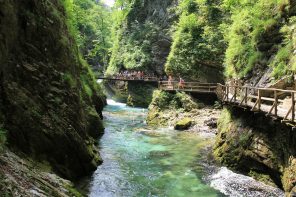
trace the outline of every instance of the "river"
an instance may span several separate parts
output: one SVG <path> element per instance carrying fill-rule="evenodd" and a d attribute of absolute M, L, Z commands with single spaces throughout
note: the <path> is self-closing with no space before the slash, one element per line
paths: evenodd
<path fill-rule="evenodd" d="M 281 190 L 260 183 L 249 177 L 237 174 L 223 167 L 211 166 L 207 161 L 208 155 L 204 148 L 212 144 L 213 137 L 192 132 L 182 132 L 167 128 L 153 128 L 146 125 L 145 121 L 147 110 L 140 108 L 134 108 L 128 107 L 124 104 L 108 100 L 108 105 L 104 110 L 105 133 L 100 140 L 100 152 L 104 162 L 95 172 L 89 180 L 86 186 L 90 197 L 130 197 L 135 196 L 152 197 L 198 197 L 227 196 L 285 196 Z"/>

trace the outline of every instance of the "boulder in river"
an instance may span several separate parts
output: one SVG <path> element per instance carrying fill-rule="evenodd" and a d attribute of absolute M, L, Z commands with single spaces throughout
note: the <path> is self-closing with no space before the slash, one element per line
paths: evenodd
<path fill-rule="evenodd" d="M 150 151 L 149 154 L 149 158 L 157 158 L 170 157 L 172 154 L 168 151 Z"/>
<path fill-rule="evenodd" d="M 183 118 L 183 119 L 177 122 L 174 127 L 176 130 L 185 130 L 189 128 L 192 124 L 192 119 L 190 118 Z"/>

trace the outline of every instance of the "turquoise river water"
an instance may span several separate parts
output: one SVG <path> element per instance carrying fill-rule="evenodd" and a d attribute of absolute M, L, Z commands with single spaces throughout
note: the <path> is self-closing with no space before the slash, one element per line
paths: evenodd
<path fill-rule="evenodd" d="M 213 166 L 207 166 L 207 154 L 204 147 L 211 142 L 211 138 L 192 132 L 179 132 L 169 128 L 152 128 L 146 125 L 145 121 L 147 110 L 140 108 L 131 108 L 123 104 L 108 100 L 108 105 L 104 111 L 105 133 L 100 141 L 100 152 L 104 162 L 96 171 L 88 181 L 87 188 L 90 197 L 130 197 L 134 196 L 153 197 L 163 196 L 172 197 L 203 197 L 226 196 L 283 196 L 282 191 L 257 182 L 249 177 L 233 173 L 226 168 L 221 168 Z"/>

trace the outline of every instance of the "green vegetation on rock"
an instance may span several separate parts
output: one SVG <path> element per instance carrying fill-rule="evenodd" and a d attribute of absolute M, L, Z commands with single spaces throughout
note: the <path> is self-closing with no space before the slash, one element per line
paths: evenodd
<path fill-rule="evenodd" d="M 68 24 L 82 54 L 84 59 L 97 71 L 99 68 L 101 72 L 107 66 L 109 59 L 109 50 L 112 44 L 111 39 L 111 25 L 112 27 L 111 9 L 106 7 L 101 3 L 97 1 L 93 0 L 65 0 L 65 6 L 67 10 L 68 16 Z"/>
<path fill-rule="evenodd" d="M 171 5 L 172 7 L 173 0 L 164 0 L 160 1 L 156 0 L 145 1 L 139 0 L 133 1 L 118 1 L 116 5 L 122 9 L 119 11 L 115 11 L 113 19 L 115 23 L 113 30 L 113 36 L 114 42 L 110 62 L 106 74 L 111 75 L 115 74 L 124 69 L 131 70 L 141 70 L 162 75 L 163 73 L 163 66 L 170 47 L 170 40 L 169 31 L 171 23 L 170 16 L 168 13 Z M 125 4 L 121 3 L 125 2 Z"/>
<path fill-rule="evenodd" d="M 1 153 L 5 145 L 6 141 L 6 132 L 2 127 L 0 124 L 0 153 Z"/>
<path fill-rule="evenodd" d="M 73 5 L 70 0 L 56 1 L 50 0 L 45 3 L 41 1 L 27 0 L 29 1 L 6 1 L 0 4 L 1 16 L 1 23 L 6 24 L 0 27 L 0 33 L 4 40 L 0 42 L 0 88 L 0 124 L 4 123 L 4 128 L 7 132 L 7 139 L 8 147 L 12 147 L 23 152 L 36 159 L 48 161 L 55 171 L 67 178 L 73 179 L 83 176 L 96 169 L 97 165 L 102 162 L 93 138 L 99 136 L 103 131 L 102 118 L 102 110 L 106 102 L 104 97 L 89 67 L 81 57 L 74 38 L 75 34 L 71 22 L 72 18 L 70 9 Z"/>
<path fill-rule="evenodd" d="M 181 120 L 180 120 L 175 124 L 174 128 L 177 130 L 185 130 L 189 128 L 192 124 L 192 119 L 190 118 L 185 118 Z"/>
<path fill-rule="evenodd" d="M 173 36 L 173 44 L 165 67 L 166 73 L 170 73 L 176 76 L 181 76 L 193 80 L 216 82 L 221 81 L 223 76 L 222 71 L 223 69 L 222 65 L 224 56 L 225 44 L 221 27 L 224 16 L 223 12 L 220 6 L 221 2 L 220 0 L 209 1 L 199 0 L 182 0 L 178 8 L 180 13 L 180 17 L 176 27 L 172 27 L 176 29 Z"/>
<path fill-rule="evenodd" d="M 252 2 L 244 1 L 238 1 L 226 0 L 223 5 L 230 14 L 230 22 L 226 22 L 226 33 L 225 37 L 228 43 L 228 47 L 226 51 L 226 56 L 225 60 L 227 77 L 247 77 L 252 71 L 257 72 L 256 69 L 264 69 L 269 66 L 273 69 L 272 75 L 276 78 L 279 78 L 290 73 L 291 71 L 295 71 L 294 64 L 295 59 L 293 54 L 294 48 L 294 29 L 295 21 L 294 17 L 289 18 L 295 14 L 294 4 L 292 1 L 282 0 L 261 0 Z"/>
<path fill-rule="evenodd" d="M 153 98 L 151 103 L 149 106 L 149 110 L 148 114 L 147 119 L 148 124 L 153 125 L 167 125 L 169 119 L 175 117 L 170 117 L 170 113 L 171 111 L 183 113 L 186 112 L 190 112 L 191 110 L 203 108 L 204 104 L 200 102 L 199 102 L 192 97 L 183 92 L 171 93 L 164 91 L 155 90 L 153 94 Z"/>

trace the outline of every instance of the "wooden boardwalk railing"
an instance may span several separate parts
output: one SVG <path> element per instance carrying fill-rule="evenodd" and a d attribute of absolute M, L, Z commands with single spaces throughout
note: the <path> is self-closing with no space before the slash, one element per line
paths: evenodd
<path fill-rule="evenodd" d="M 123 79 L 115 78 L 112 80 L 124 80 L 131 81 L 129 80 L 138 81 L 138 80 L 145 81 L 151 81 L 158 82 L 160 90 L 169 91 L 178 91 L 191 92 L 211 94 L 216 94 L 219 100 L 220 100 L 225 104 L 230 104 L 238 106 L 253 111 L 262 112 L 269 116 L 280 119 L 284 122 L 296 124 L 295 109 L 295 98 L 296 90 L 289 90 L 270 88 L 262 88 L 246 86 L 230 85 L 224 85 L 217 83 L 184 82 L 182 84 L 177 81 L 161 81 L 157 78 L 129 79 Z"/>
<path fill-rule="evenodd" d="M 292 90 L 288 90 L 269 88 L 259 88 L 247 86 L 240 86 L 226 85 L 218 84 L 216 92 L 219 99 L 224 102 L 234 104 L 242 107 L 246 107 L 253 111 L 258 111 L 265 112 L 267 116 L 272 116 L 277 118 L 281 118 L 283 122 L 291 122 L 295 123 L 295 95 L 296 91 Z"/>
<path fill-rule="evenodd" d="M 159 89 L 167 91 L 179 91 L 190 92 L 209 93 L 216 93 L 217 85 L 216 83 L 209 83 L 191 82 L 185 82 L 181 84 L 177 81 L 160 81 L 159 84 Z"/>

